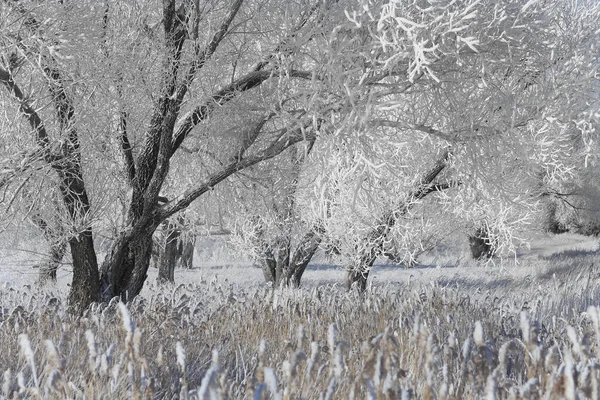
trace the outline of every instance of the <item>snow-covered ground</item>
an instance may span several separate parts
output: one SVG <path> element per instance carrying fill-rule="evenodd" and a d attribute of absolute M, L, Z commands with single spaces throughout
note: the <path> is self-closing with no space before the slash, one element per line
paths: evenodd
<path fill-rule="evenodd" d="M 513 289 L 533 287 L 540 282 L 553 279 L 557 282 L 580 279 L 584 275 L 589 279 L 600 277 L 600 239 L 572 234 L 543 236 L 531 242 L 529 249 L 521 249 L 514 258 L 495 259 L 487 263 L 477 262 L 470 259 L 466 243 L 441 248 L 421 257 L 419 265 L 413 268 L 402 268 L 383 259 L 371 270 L 370 278 L 371 284 L 397 285 L 420 284 L 444 286 L 451 285 L 474 291 L 501 289 L 503 293 Z M 238 257 L 216 241 L 210 239 L 199 243 L 196 253 L 195 268 L 190 270 L 176 270 L 176 285 L 215 280 L 245 288 L 251 288 L 264 284 L 261 270 L 248 261 Z M 34 245 L 25 246 L 21 245 L 1 248 L 2 260 L 0 268 L 0 282 L 9 287 L 17 287 L 35 282 L 37 270 L 31 267 L 39 256 Z M 344 285 L 345 269 L 319 254 L 308 268 L 303 278 L 303 287 L 313 287 L 317 285 Z M 58 289 L 66 293 L 71 277 L 69 266 L 63 266 L 58 273 Z M 156 282 L 157 270 L 150 269 L 148 283 Z M 145 291 L 154 290 L 155 285 L 146 285 Z"/>

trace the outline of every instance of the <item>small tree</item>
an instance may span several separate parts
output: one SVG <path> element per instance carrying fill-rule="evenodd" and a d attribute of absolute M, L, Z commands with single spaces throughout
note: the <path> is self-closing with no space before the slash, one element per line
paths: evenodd
<path fill-rule="evenodd" d="M 320 245 L 323 232 L 318 223 L 307 226 L 303 221 L 298 201 L 302 201 L 302 196 L 306 197 L 306 180 L 310 179 L 311 167 L 310 155 L 315 143 L 310 141 L 306 147 L 297 147 L 288 151 L 284 158 L 287 162 L 280 159 L 276 165 L 270 164 L 260 165 L 252 179 L 251 190 L 239 193 L 242 212 L 237 213 L 239 221 L 234 242 L 246 253 L 256 260 L 260 266 L 266 281 L 271 282 L 277 287 L 282 285 L 299 287 L 304 272 Z"/>

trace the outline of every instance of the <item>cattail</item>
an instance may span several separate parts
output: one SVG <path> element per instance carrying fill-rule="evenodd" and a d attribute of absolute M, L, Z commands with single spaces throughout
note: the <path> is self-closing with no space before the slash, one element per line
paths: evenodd
<path fill-rule="evenodd" d="M 343 353 L 344 349 L 349 347 L 346 342 L 343 341 L 338 343 L 335 349 L 333 358 L 334 366 L 334 375 L 339 379 L 344 371 L 346 367 L 345 365 Z"/>
<path fill-rule="evenodd" d="M 306 339 L 305 329 L 303 325 L 301 323 L 298 327 L 297 334 L 297 339 L 296 350 L 300 350 L 304 348 L 304 346 Z"/>
<path fill-rule="evenodd" d="M 568 400 L 576 400 L 576 392 L 574 376 L 574 370 L 573 359 L 570 351 L 567 348 L 564 352 L 564 360 L 565 366 L 563 374 L 565 380 L 564 391 L 564 397 Z"/>
<path fill-rule="evenodd" d="M 519 393 L 522 398 L 529 398 L 534 396 L 534 392 L 535 392 L 539 384 L 539 380 L 536 378 L 531 378 L 524 384 L 522 386 L 519 390 Z"/>
<path fill-rule="evenodd" d="M 254 390 L 253 400 L 262 400 L 263 398 L 263 394 L 266 389 L 266 384 L 264 383 L 259 383 Z"/>
<path fill-rule="evenodd" d="M 53 391 L 59 391 L 58 383 L 60 379 L 61 375 L 60 371 L 57 369 L 53 369 L 48 375 L 45 385 L 45 392 L 47 393 Z"/>
<path fill-rule="evenodd" d="M 212 353 L 211 362 L 211 366 L 219 366 L 219 354 L 217 350 L 213 348 Z"/>
<path fill-rule="evenodd" d="M 336 378 L 334 377 L 332 377 L 328 386 L 327 389 L 324 400 L 331 400 L 336 392 L 337 386 Z"/>
<path fill-rule="evenodd" d="M 483 329 L 482 325 L 480 321 L 476 321 L 475 326 L 475 328 L 473 332 L 473 338 L 477 347 L 482 347 L 484 344 L 483 333 Z"/>
<path fill-rule="evenodd" d="M 573 353 L 577 356 L 581 354 L 581 347 L 578 339 L 577 334 L 572 326 L 567 326 L 567 335 L 572 345 Z"/>
<path fill-rule="evenodd" d="M 486 400 L 495 400 L 496 398 L 496 394 L 497 384 L 495 375 L 492 372 L 488 377 L 487 379 L 486 386 L 485 390 Z"/>
<path fill-rule="evenodd" d="M 402 389 L 401 398 L 401 400 L 410 400 L 412 397 L 412 391 L 408 389 Z"/>
<path fill-rule="evenodd" d="M 470 359 L 471 351 L 471 341 L 468 337 L 463 344 L 462 352 L 463 358 L 461 368 L 461 373 L 457 389 L 457 394 L 456 398 L 462 398 L 462 396 L 467 377 L 468 367 L 468 363 Z M 404 398 L 404 392 L 403 394 L 403 400 Z"/>
<path fill-rule="evenodd" d="M 109 366 L 110 362 L 112 359 L 112 353 L 115 349 L 115 345 L 111 344 L 106 351 L 102 354 L 100 364 L 100 372 L 102 376 L 104 376 L 108 375 L 109 371 Z"/>
<path fill-rule="evenodd" d="M 544 363 L 544 366 L 547 372 L 550 372 L 552 369 L 557 367 L 559 363 L 559 358 L 558 349 L 556 346 L 552 346 L 547 352 Z"/>
<path fill-rule="evenodd" d="M 123 302 L 119 302 L 118 305 L 119 311 L 121 315 L 123 327 L 127 334 L 126 339 L 126 343 L 131 344 L 133 338 L 133 334 L 135 330 L 135 325 L 130 313 L 127 307 Z"/>
<path fill-rule="evenodd" d="M 307 360 L 307 358 L 306 354 L 302 351 L 298 351 L 296 352 L 295 352 L 292 358 L 291 365 L 291 377 L 294 378 L 296 377 L 299 364 L 302 362 Z"/>
<path fill-rule="evenodd" d="M 198 398 L 202 400 L 209 400 L 216 397 L 217 380 L 217 376 L 219 369 L 218 358 L 218 354 L 217 350 L 213 350 L 212 357 L 212 364 L 204 377 L 198 390 Z"/>
<path fill-rule="evenodd" d="M 124 362 L 126 358 L 126 354 L 121 354 L 119 358 L 119 362 L 114 365 L 111 371 L 111 373 L 113 381 L 118 382 L 122 367 Z"/>
<path fill-rule="evenodd" d="M 160 345 L 157 354 L 157 358 L 156 358 L 158 366 L 163 366 L 164 364 L 164 360 L 163 351 L 164 353 L 163 347 L 164 346 Z"/>
<path fill-rule="evenodd" d="M 525 311 L 521 311 L 520 314 L 520 326 L 522 334 L 522 338 L 527 347 L 529 347 L 530 343 L 530 321 L 528 313 Z"/>
<path fill-rule="evenodd" d="M 61 361 L 55 346 L 52 340 L 45 340 L 44 342 L 46 346 L 47 360 L 47 367 L 50 369 L 61 369 Z"/>
<path fill-rule="evenodd" d="M 590 318 L 592 321 L 594 328 L 598 347 L 600 348 L 600 308 L 598 307 L 593 306 L 589 306 L 587 310 L 587 314 Z"/>
<path fill-rule="evenodd" d="M 39 388 L 37 373 L 35 362 L 34 355 L 28 336 L 25 334 L 21 334 L 17 337 L 19 337 L 19 341 L 22 353 L 27 363 L 29 364 L 34 382 L 36 388 Z"/>
<path fill-rule="evenodd" d="M 25 379 L 22 371 L 21 371 L 17 373 L 17 383 L 19 387 L 21 393 L 25 392 L 26 390 L 26 388 Z"/>
<path fill-rule="evenodd" d="M 133 354 L 135 359 L 139 359 L 141 358 L 140 349 L 141 337 L 142 333 L 140 329 L 136 329 L 133 335 Z"/>
<path fill-rule="evenodd" d="M 182 373 L 185 373 L 185 360 L 186 358 L 185 351 L 180 341 L 179 343 L 179 340 L 176 344 L 176 351 L 177 363 L 181 369 Z"/>
<path fill-rule="evenodd" d="M 97 361 L 98 356 L 97 351 L 97 346 L 95 340 L 94 333 L 90 330 L 85 330 L 85 336 L 87 341 L 88 355 L 88 361 L 89 367 L 92 372 L 96 372 L 95 371 L 99 365 Z"/>
<path fill-rule="evenodd" d="M 367 399 L 370 400 L 377 400 L 377 397 L 373 381 L 371 379 L 367 379 L 366 381 L 367 393 Z"/>
<path fill-rule="evenodd" d="M 315 363 L 319 362 L 320 356 L 320 347 L 318 342 L 313 342 L 315 341 L 311 342 L 311 354 L 310 359 Z"/>
<path fill-rule="evenodd" d="M 3 396 L 6 400 L 7 399 L 11 397 L 11 386 L 12 386 L 11 382 L 12 378 L 12 374 L 10 369 L 8 369 L 4 372 L 3 377 L 3 383 L 2 388 Z"/>
<path fill-rule="evenodd" d="M 329 351 L 332 355 L 335 348 L 335 346 L 337 337 L 336 332 L 336 328 L 335 324 L 330 324 L 328 330 L 328 341 Z"/>
<path fill-rule="evenodd" d="M 278 400 L 282 399 L 278 392 L 278 385 L 277 378 L 272 368 L 264 368 L 264 375 L 265 383 L 273 395 L 274 399 Z"/>

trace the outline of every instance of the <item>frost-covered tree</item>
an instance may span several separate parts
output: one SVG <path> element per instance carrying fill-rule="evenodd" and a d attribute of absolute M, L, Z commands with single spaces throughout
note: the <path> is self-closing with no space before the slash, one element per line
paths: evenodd
<path fill-rule="evenodd" d="M 233 243 L 241 250 L 252 258 L 262 269 L 265 280 L 272 283 L 277 287 L 284 285 L 299 286 L 304 272 L 320 245 L 323 233 L 320 224 L 306 225 L 297 202 L 306 201 L 307 192 L 314 187 L 306 180 L 314 176 L 310 154 L 315 145 L 315 141 L 309 141 L 306 146 L 299 146 L 289 150 L 274 162 L 265 163 L 252 170 L 246 171 L 245 177 L 246 187 L 240 185 L 237 190 L 238 206 L 234 212 L 235 224 Z"/>
<path fill-rule="evenodd" d="M 354 281 L 364 287 L 368 271 L 377 257 L 390 250 L 409 256 L 422 246 L 422 238 L 441 237 L 457 229 L 470 234 L 485 227 L 489 242 L 500 250 L 513 250 L 527 227 L 534 225 L 541 211 L 541 199 L 546 192 L 539 181 L 565 181 L 573 177 L 573 134 L 586 143 L 596 134 L 600 5 L 586 1 L 465 1 L 446 2 L 422 1 L 362 1 L 356 8 L 347 10 L 348 23 L 338 26 L 330 35 L 326 49 L 328 60 L 321 69 L 323 83 L 322 100 L 336 95 L 347 100 L 328 116 L 336 128 L 329 150 L 323 150 L 326 189 L 319 192 L 330 194 L 310 210 L 314 220 L 322 220 L 329 235 L 341 244 Z M 578 154 L 586 153 L 585 145 Z"/>
<path fill-rule="evenodd" d="M 309 95 L 316 79 L 312 72 L 299 70 L 312 38 L 321 34 L 321 25 L 331 6 L 329 2 L 222 1 L 176 0 L 121 2 L 108 0 L 103 2 L 2 1 L 0 35 L 2 42 L 0 81 L 15 105 L 12 111 L 27 121 L 30 153 L 55 173 L 70 225 L 69 244 L 73 260 L 73 280 L 69 303 L 78 308 L 117 296 L 128 299 L 138 294 L 146 278 L 154 232 L 159 225 L 239 171 L 273 157 L 297 143 L 316 137 L 315 116 L 307 112 L 298 114 L 290 107 Z M 105 210 L 120 212 L 115 229 L 116 237 L 100 269 L 93 240 L 96 203 L 108 195 Z M 182 146 L 199 146 L 201 156 L 184 173 L 194 177 L 188 185 L 174 185 L 176 192 L 163 193 L 166 182 L 188 179 L 172 173 L 178 169 Z M 112 177 L 108 189 L 98 184 L 103 176 Z M 158 198 L 167 195 L 167 202 L 160 203 Z"/>

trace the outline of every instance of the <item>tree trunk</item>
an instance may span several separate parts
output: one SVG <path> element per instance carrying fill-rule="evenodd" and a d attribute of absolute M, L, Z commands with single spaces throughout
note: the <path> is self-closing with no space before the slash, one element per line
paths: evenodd
<path fill-rule="evenodd" d="M 88 229 L 69 241 L 73 262 L 73 277 L 71 289 L 69 295 L 69 306 L 72 311 L 81 312 L 93 303 L 100 301 L 98 265 L 93 241 L 91 229 Z"/>
<path fill-rule="evenodd" d="M 120 297 L 124 302 L 132 299 L 139 294 L 143 287 L 144 282 L 147 276 L 153 244 L 152 239 L 153 234 L 156 228 L 156 224 L 150 224 L 145 229 L 133 230 L 124 230 L 116 240 L 114 241 L 110 252 L 104 260 L 101 270 L 101 290 L 103 302 L 108 302 L 114 297 Z"/>
<path fill-rule="evenodd" d="M 366 290 L 367 282 L 369 274 L 379 254 L 379 250 L 384 244 L 375 244 L 368 249 L 361 257 L 360 261 L 348 271 L 346 279 L 346 285 L 348 289 L 352 288 L 355 283 L 360 292 Z M 376 240 L 378 241 L 384 239 L 386 235 L 382 234 Z"/>
<path fill-rule="evenodd" d="M 174 282 L 174 271 L 181 253 L 181 244 L 180 240 L 181 236 L 181 230 L 177 227 L 171 224 L 167 224 L 167 229 L 164 249 L 158 262 L 159 273 L 158 278 L 158 283 Z"/>
<path fill-rule="evenodd" d="M 309 232 L 303 237 L 296 250 L 292 259 L 287 279 L 289 284 L 295 287 L 300 287 L 302 277 L 310 261 L 311 261 L 319 247 L 322 240 L 322 236 L 324 232 L 322 228 L 315 228 Z"/>
<path fill-rule="evenodd" d="M 276 283 L 276 277 L 277 263 L 270 249 L 263 250 L 263 258 L 261 261 L 261 270 L 262 268 L 264 278 L 266 282 L 271 282 Z"/>
<path fill-rule="evenodd" d="M 346 279 L 346 285 L 349 289 L 355 286 L 360 292 L 364 292 L 366 290 L 369 271 L 370 271 L 370 268 L 363 271 L 349 270 Z"/>
<path fill-rule="evenodd" d="M 494 247 L 489 238 L 488 230 L 484 228 L 479 228 L 474 235 L 469 237 L 469 241 L 471 253 L 473 258 L 477 260 L 488 258 L 492 258 L 495 253 Z"/>
<path fill-rule="evenodd" d="M 57 278 L 57 271 L 63 259 L 67 249 L 67 243 L 63 241 L 57 241 L 59 242 L 50 243 L 50 252 L 49 259 L 41 265 L 38 277 L 38 283 L 43 284 L 41 285 L 51 282 L 56 282 Z"/>
<path fill-rule="evenodd" d="M 185 238 L 180 239 L 181 246 L 180 251 L 181 254 L 179 260 L 178 264 L 181 268 L 188 269 L 193 268 L 193 261 L 195 246 L 195 240 L 196 240 L 194 236 L 190 236 Z"/>
<path fill-rule="evenodd" d="M 121 291 L 119 294 L 122 299 L 129 301 L 134 298 L 140 293 L 147 278 L 147 272 L 149 268 L 152 248 L 152 233 L 147 232 L 138 239 L 134 240 L 130 246 L 130 253 L 133 258 L 130 263 L 133 267 L 133 269 L 125 278 L 121 285 Z"/>
<path fill-rule="evenodd" d="M 548 232 L 555 234 L 563 233 L 567 230 L 563 229 L 557 219 L 556 213 L 557 211 L 557 206 L 555 202 L 547 195 L 542 201 L 543 201 L 542 207 L 544 212 L 543 221 L 543 229 Z"/>
<path fill-rule="evenodd" d="M 310 261 L 318 249 L 322 239 L 321 230 L 315 229 L 306 234 L 301 240 L 296 249 L 292 258 L 290 260 L 290 250 L 289 246 L 281 246 L 277 252 L 279 256 L 275 257 L 270 248 L 265 251 L 261 266 L 267 282 L 273 282 L 275 287 L 286 286 L 299 287 L 304 272 Z"/>
<path fill-rule="evenodd" d="M 65 255 L 67 247 L 67 243 L 64 230 L 60 224 L 55 221 L 55 225 L 51 227 L 46 220 L 39 215 L 33 215 L 32 220 L 35 225 L 42 230 L 45 239 L 49 247 L 49 258 L 41 264 L 38 277 L 38 283 L 42 285 L 51 282 L 56 282 L 57 276 L 57 270 Z"/>

